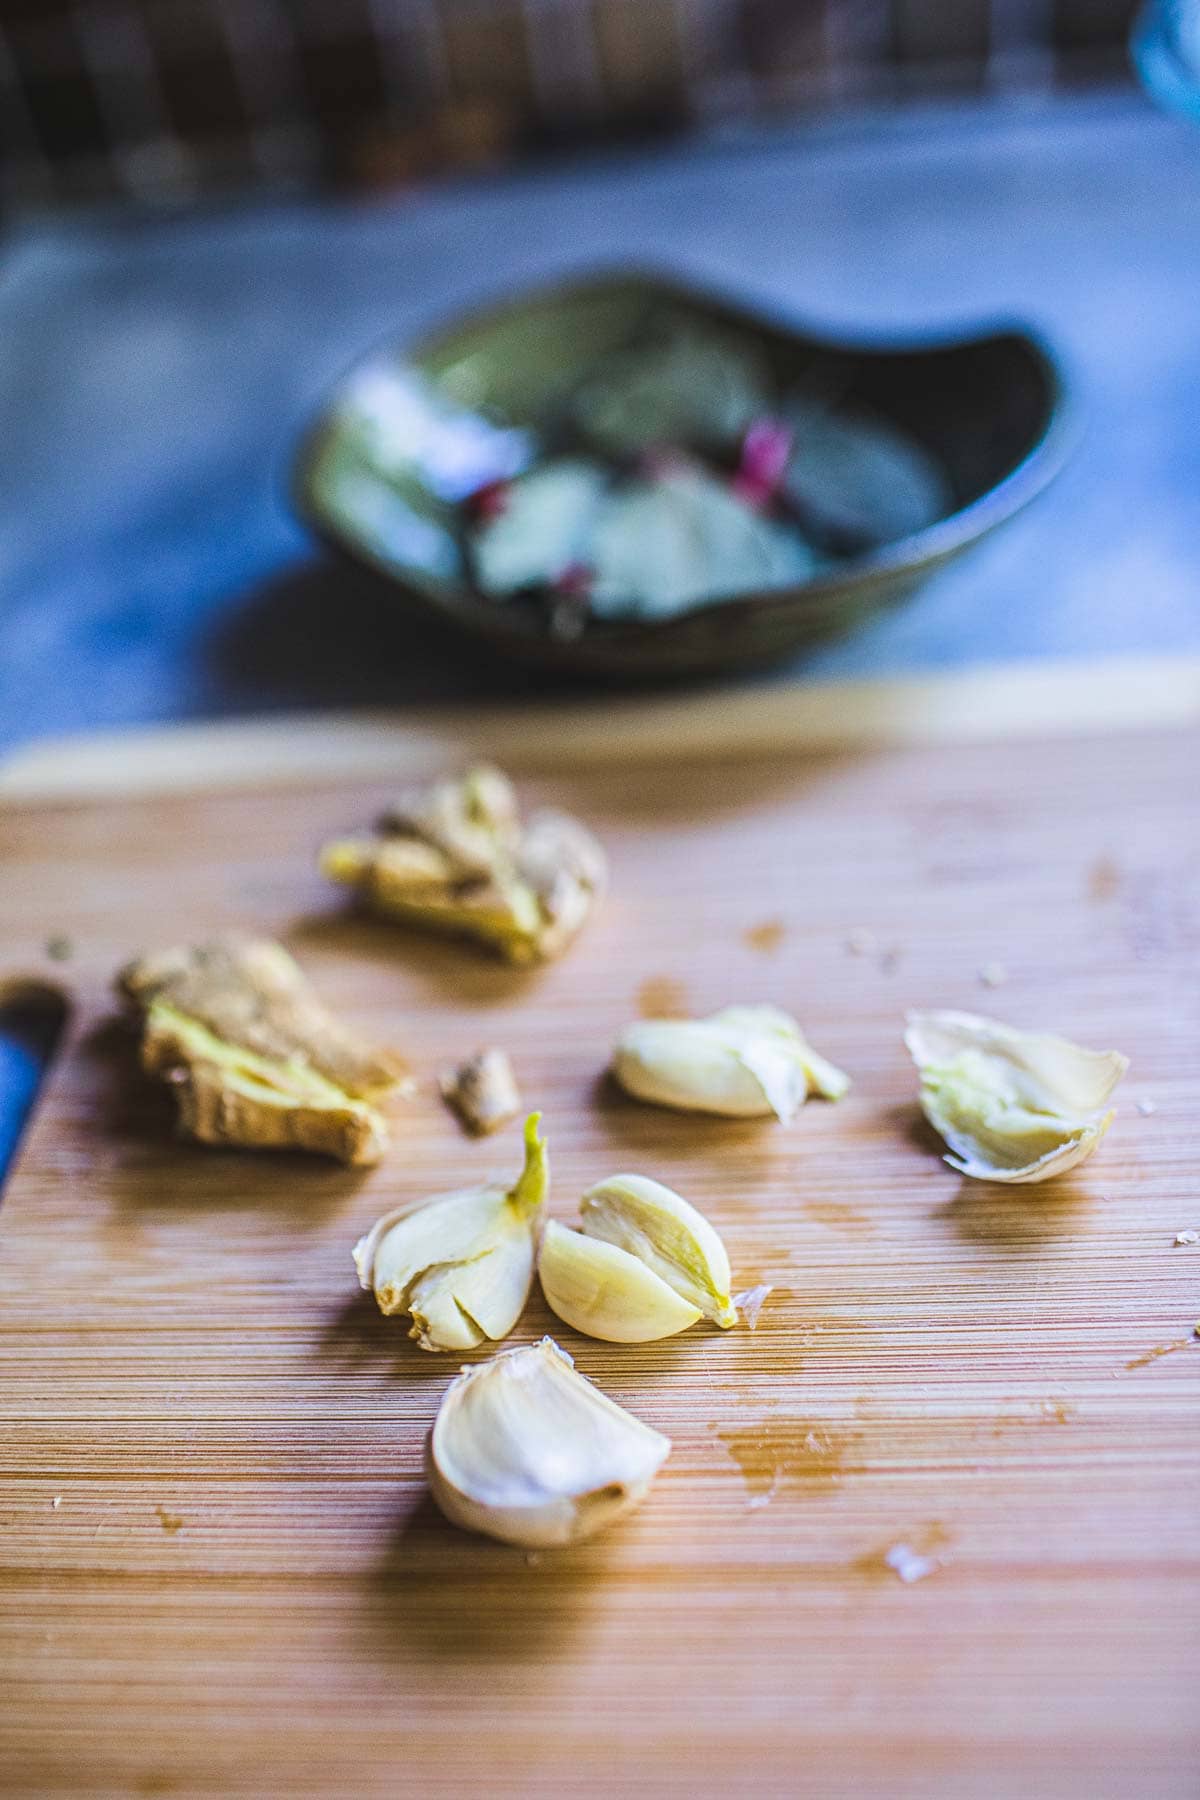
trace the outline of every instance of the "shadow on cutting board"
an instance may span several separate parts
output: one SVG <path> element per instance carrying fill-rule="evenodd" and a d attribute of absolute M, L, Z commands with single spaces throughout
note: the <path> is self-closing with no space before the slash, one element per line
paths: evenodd
<path fill-rule="evenodd" d="M 443 935 L 399 922 L 372 917 L 360 909 L 340 907 L 335 897 L 330 912 L 292 918 L 279 933 L 281 943 L 302 962 L 308 950 L 352 957 L 393 967 L 400 965 L 409 973 L 421 977 L 436 997 L 479 1006 L 505 1005 L 520 997 L 545 972 L 542 965 L 516 966 L 463 939 Z"/>
<path fill-rule="evenodd" d="M 122 1167 L 129 1173 L 157 1163 L 169 1170 L 169 1185 L 114 1180 L 107 1185 L 118 1230 L 125 1230 L 134 1216 L 166 1205 L 172 1214 L 194 1211 L 225 1213 L 276 1210 L 300 1231 L 317 1229 L 357 1191 L 372 1172 L 369 1168 L 352 1168 L 294 1151 L 251 1151 L 187 1143 L 187 1155 L 181 1156 L 175 1104 L 168 1084 L 148 1077 L 139 1064 L 137 1030 L 122 1016 L 102 1018 L 83 1037 L 79 1046 L 80 1061 L 90 1069 L 89 1128 L 121 1147 Z M 252 1173 L 252 1179 L 239 1179 L 242 1170 Z"/>
<path fill-rule="evenodd" d="M 1021 1186 L 963 1178 L 955 1198 L 936 1211 L 934 1216 L 949 1221 L 964 1240 L 1015 1252 L 1038 1250 L 1055 1239 L 1077 1237 L 1095 1197 L 1082 1178 L 1077 1182 L 1066 1176 L 1049 1183 Z"/>
<path fill-rule="evenodd" d="M 367 1577 L 364 1623 L 373 1638 L 422 1661 L 540 1665 L 561 1651 L 586 1623 L 585 1593 L 601 1576 L 604 1553 L 602 1543 L 542 1553 L 530 1552 L 468 1534 L 446 1520 L 427 1491 L 398 1522 L 382 1557 Z"/>
<path fill-rule="evenodd" d="M 351 1372 L 372 1364 L 386 1366 L 395 1377 L 436 1378 L 443 1383 L 469 1361 L 485 1361 L 497 1348 L 490 1342 L 476 1354 L 459 1352 L 448 1362 L 441 1356 L 424 1351 L 408 1336 L 408 1317 L 388 1317 L 381 1312 L 373 1294 L 353 1286 L 356 1279 L 348 1254 L 346 1260 L 347 1297 L 328 1316 L 321 1332 L 319 1359 L 326 1367 L 331 1360 L 344 1371 Z"/>

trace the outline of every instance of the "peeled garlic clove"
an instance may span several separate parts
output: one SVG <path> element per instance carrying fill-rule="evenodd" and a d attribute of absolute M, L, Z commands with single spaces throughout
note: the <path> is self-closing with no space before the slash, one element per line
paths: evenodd
<path fill-rule="evenodd" d="M 629 1026 L 617 1042 L 612 1061 L 613 1072 L 620 1085 L 635 1098 L 672 1108 L 739 1117 L 763 1117 L 775 1112 L 784 1119 L 792 1117 L 803 1091 L 802 1078 L 782 1059 L 767 1057 L 765 1066 L 752 1067 L 738 1049 L 696 1020 L 645 1020 Z"/>
<path fill-rule="evenodd" d="M 433 1498 L 451 1522 L 513 1544 L 532 1547 L 562 1546 L 588 1538 L 639 1504 L 670 1450 L 670 1440 L 629 1414 L 576 1371 L 571 1358 L 548 1337 L 538 1344 L 507 1351 L 457 1377 L 444 1397 L 427 1444 L 426 1465 Z"/>
<path fill-rule="evenodd" d="M 794 1067 L 799 1067 L 805 1078 L 805 1092 L 800 1099 L 813 1095 L 833 1101 L 843 1098 L 852 1085 L 847 1075 L 813 1049 L 795 1020 L 781 1009 L 768 1005 L 746 1007 L 736 1006 L 723 1008 L 708 1021 L 725 1031 L 744 1032 L 758 1043 L 787 1056 Z"/>
<path fill-rule="evenodd" d="M 1115 1116 L 1103 1107 L 1128 1066 L 1128 1059 L 1116 1051 L 1089 1051 L 1057 1036 L 1021 1031 L 969 1012 L 909 1013 L 905 1040 L 920 1073 L 922 1112 L 955 1153 L 945 1160 L 963 1175 L 991 1181 L 1028 1184 L 1062 1174 L 1090 1156 Z"/>
<path fill-rule="evenodd" d="M 537 1228 L 548 1189 L 548 1160 L 545 1140 L 538 1135 L 540 1114 L 529 1117 L 525 1129 L 525 1167 L 509 1190 L 495 1185 L 458 1191 L 435 1198 L 414 1209 L 398 1209 L 384 1216 L 355 1247 L 354 1258 L 361 1286 L 373 1292 L 384 1314 L 410 1313 L 412 1320 L 410 1335 L 426 1350 L 467 1350 L 509 1334 L 523 1310 L 532 1280 Z"/>
<path fill-rule="evenodd" d="M 552 1219 L 545 1228 L 538 1263 L 539 1280 L 548 1305 L 558 1317 L 581 1333 L 609 1342 L 648 1342 L 671 1336 L 692 1326 L 703 1316 L 701 1310 L 687 1301 L 638 1257 L 612 1243 L 572 1231 Z"/>
<path fill-rule="evenodd" d="M 727 1328 L 737 1324 L 738 1314 L 730 1298 L 731 1274 L 727 1249 L 713 1226 L 695 1207 L 660 1182 L 638 1175 L 620 1173 L 595 1185 L 582 1197 L 581 1212 L 583 1233 L 626 1250 L 701 1314 Z"/>
<path fill-rule="evenodd" d="M 618 1082 L 635 1097 L 670 1107 L 744 1117 L 776 1116 L 787 1123 L 811 1092 L 836 1100 L 849 1089 L 849 1079 L 811 1049 L 795 1021 L 775 1007 L 730 1007 L 703 1020 L 642 1020 L 628 1027 L 616 1044 L 612 1067 Z"/>

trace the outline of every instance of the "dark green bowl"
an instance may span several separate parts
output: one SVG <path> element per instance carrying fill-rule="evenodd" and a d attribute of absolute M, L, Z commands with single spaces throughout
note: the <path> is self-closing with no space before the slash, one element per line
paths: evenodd
<path fill-rule="evenodd" d="M 604 274 L 536 291 L 474 316 L 411 347 L 378 349 L 356 366 L 334 394 L 302 446 L 294 473 L 297 504 L 305 520 L 325 541 L 391 580 L 399 603 L 421 607 L 512 656 L 574 670 L 653 676 L 710 673 L 783 659 L 811 639 L 841 630 L 910 594 L 925 577 L 1017 512 L 1047 484 L 1062 462 L 1067 444 L 1061 379 L 1053 357 L 1033 335 L 1011 327 L 959 338 L 905 344 L 843 343 L 822 339 L 743 306 L 647 273 Z M 385 455 L 361 426 L 364 383 L 414 370 L 452 398 L 512 427 L 530 426 L 556 411 L 605 352 L 626 341 L 637 322 L 650 315 L 680 326 L 715 326 L 750 341 L 781 388 L 800 385 L 836 395 L 839 406 L 868 411 L 913 437 L 940 471 L 950 509 L 926 529 L 833 564 L 795 587 L 743 593 L 663 621 L 591 621 L 573 638 L 556 637 L 535 609 L 497 602 L 472 585 L 460 550 L 458 508 L 439 495 L 420 456 Z"/>

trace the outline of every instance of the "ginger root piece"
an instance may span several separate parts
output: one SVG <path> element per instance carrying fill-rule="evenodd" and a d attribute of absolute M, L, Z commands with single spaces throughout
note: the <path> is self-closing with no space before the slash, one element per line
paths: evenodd
<path fill-rule="evenodd" d="M 440 1090 L 443 1098 L 472 1136 L 491 1135 L 516 1116 L 521 1106 L 520 1094 L 509 1058 L 502 1049 L 488 1047 L 455 1069 L 445 1071 L 440 1078 Z"/>
<path fill-rule="evenodd" d="M 460 777 L 445 778 L 406 793 L 380 822 L 376 835 L 335 841 L 324 846 L 319 863 L 326 876 L 359 892 L 371 909 L 383 915 L 480 940 L 514 963 L 554 959 L 564 951 L 602 895 L 606 874 L 605 854 L 590 833 L 568 814 L 542 808 L 523 823 L 513 787 L 500 770 L 481 764 Z"/>
<path fill-rule="evenodd" d="M 331 1155 L 348 1164 L 367 1165 L 379 1161 L 389 1137 L 377 1103 L 410 1085 L 402 1059 L 392 1052 L 372 1050 L 347 1032 L 315 997 L 302 971 L 282 947 L 270 941 L 227 936 L 202 945 L 173 948 L 138 959 L 119 972 L 117 987 L 143 1014 L 141 1059 L 144 1070 L 171 1083 L 176 1093 L 181 1133 L 205 1143 L 256 1148 L 296 1149 Z"/>

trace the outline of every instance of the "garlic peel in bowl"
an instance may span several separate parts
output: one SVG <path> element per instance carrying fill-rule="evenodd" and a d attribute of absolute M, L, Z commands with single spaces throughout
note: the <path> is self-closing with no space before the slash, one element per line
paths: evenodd
<path fill-rule="evenodd" d="M 670 1440 L 627 1412 L 576 1371 L 571 1358 L 548 1337 L 539 1343 L 503 1352 L 482 1365 L 465 1370 L 447 1389 L 426 1445 L 426 1467 L 433 1498 L 452 1523 L 513 1544 L 531 1547 L 563 1546 L 588 1538 L 637 1506 L 671 1449 Z"/>
<path fill-rule="evenodd" d="M 412 1315 L 410 1335 L 426 1350 L 471 1350 L 488 1340 L 502 1339 L 514 1326 L 526 1302 L 533 1275 L 537 1229 L 548 1188 L 548 1155 L 545 1140 L 539 1134 L 540 1115 L 532 1114 L 525 1126 L 525 1166 L 510 1189 L 496 1184 L 448 1193 L 413 1208 L 401 1208 L 383 1216 L 355 1247 L 354 1259 L 361 1287 L 373 1291 L 382 1313 Z"/>
<path fill-rule="evenodd" d="M 1085 1160 L 1095 1149 L 1115 1116 L 1104 1106 L 1129 1064 L 1118 1051 L 1090 1051 L 1052 1034 L 1024 1032 L 978 1015 L 954 1011 L 909 1013 L 905 1041 L 921 1076 L 921 1110 L 953 1151 L 945 1160 L 962 1174 L 978 1179 L 1017 1184 L 1036 1183 L 1061 1174 Z"/>
<path fill-rule="evenodd" d="M 739 1117 L 776 1116 L 786 1124 L 811 1093 L 837 1100 L 849 1090 L 849 1078 L 811 1048 L 795 1020 L 776 1007 L 766 1006 L 730 1006 L 704 1019 L 641 1020 L 628 1027 L 618 1040 L 611 1063 L 616 1080 L 634 1097 L 669 1107 Z"/>

